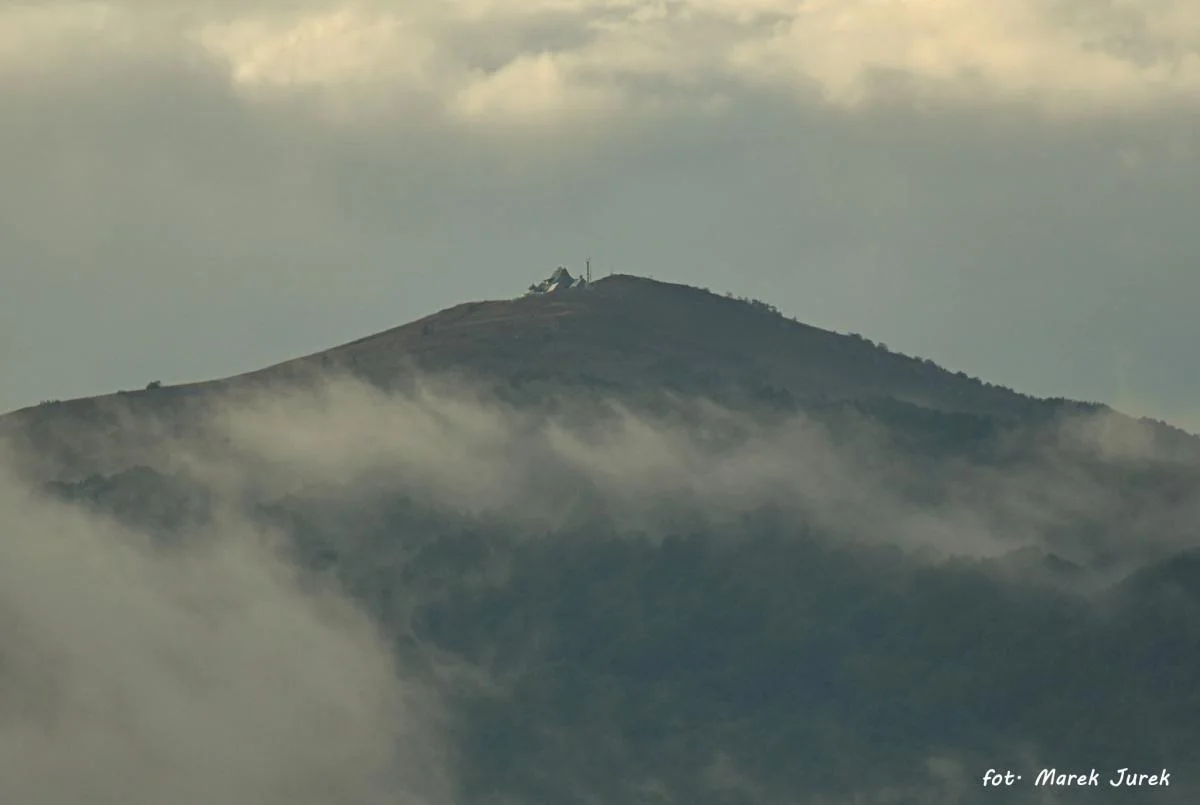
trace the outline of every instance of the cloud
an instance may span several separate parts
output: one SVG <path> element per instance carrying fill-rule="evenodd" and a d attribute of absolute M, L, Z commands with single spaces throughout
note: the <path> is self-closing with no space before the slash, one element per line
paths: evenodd
<path fill-rule="evenodd" d="M 460 93 L 454 109 L 460 116 L 470 119 L 499 115 L 518 120 L 539 120 L 567 113 L 590 113 L 594 116 L 618 109 L 620 104 L 619 94 L 599 87 L 572 86 L 569 66 L 560 58 L 544 53 L 534 56 L 521 56 L 494 73 L 472 83 Z"/>
<path fill-rule="evenodd" d="M 633 90 L 639 77 L 674 81 L 676 92 L 699 77 L 818 88 L 828 102 L 853 107 L 872 100 L 891 78 L 920 85 L 968 105 L 988 98 L 1031 100 L 1048 108 L 1108 108 L 1153 103 L 1193 94 L 1200 79 L 1197 22 L 1187 3 L 1167 1 L 1095 5 L 1028 0 L 996 6 L 972 0 L 831 0 L 743 3 L 709 0 L 655 5 L 587 0 L 579 2 L 458 3 L 397 9 L 391 4 L 341 6 L 305 11 L 293 25 L 274 30 L 240 24 L 237 46 L 217 49 L 233 56 L 234 74 L 246 81 L 331 84 L 369 79 L 388 83 L 421 79 L 430 90 L 448 91 L 455 104 L 486 91 L 501 74 L 513 94 L 520 88 L 542 98 L 552 74 L 557 112 L 568 116 L 580 104 L 566 93 L 589 96 L 596 80 Z M 585 33 L 578 40 L 553 51 L 544 51 L 549 25 Z M 499 104 L 486 107 L 495 115 L 526 114 L 525 105 Z M 500 31 L 499 47 L 484 48 L 478 41 Z M 586 58 L 587 72 L 565 69 L 577 56 Z M 491 66 L 481 74 L 477 58 L 487 49 Z"/>
<path fill-rule="evenodd" d="M 829 103 L 856 106 L 873 99 L 889 75 L 972 105 L 993 97 L 1065 107 L 1117 108 L 1169 100 L 1194 93 L 1200 81 L 1198 21 L 1187 3 L 1164 0 L 1094 5 L 1027 0 L 996 6 L 969 0 L 816 0 L 812 2 L 701 0 L 651 6 L 607 0 L 573 2 L 455 3 L 311 2 L 278 7 L 203 3 L 188 7 L 127 2 L 59 4 L 52 8 L 15 7 L 1 15 L 0 70 L 26 70 L 101 47 L 114 51 L 174 48 L 195 56 L 206 53 L 240 89 L 317 89 L 346 93 L 371 85 L 398 99 L 409 93 L 442 99 L 443 111 L 465 123 L 552 116 L 558 120 L 620 104 L 628 113 L 655 94 L 695 95 L 695 84 L 727 81 L 754 87 L 764 83 L 816 88 Z"/>
<path fill-rule="evenodd" d="M 777 80 L 811 80 L 834 103 L 857 106 L 888 90 L 888 81 L 931 89 L 959 102 L 975 103 L 990 96 L 1011 101 L 1031 100 L 1050 111 L 1124 108 L 1194 95 L 1200 76 L 1195 28 L 1164 24 L 1166 19 L 1188 13 L 1182 3 L 1110 4 L 1103 8 L 1064 3 L 1020 2 L 996 5 L 969 0 L 850 0 L 819 0 L 798 5 L 795 16 L 764 41 L 739 44 L 735 60 L 749 75 L 772 76 Z"/>
<path fill-rule="evenodd" d="M 408 21 L 392 13 L 367 14 L 352 5 L 332 8 L 290 19 L 249 17 L 208 25 L 198 33 L 199 41 L 212 52 L 225 58 L 234 81 L 239 84 L 292 85 L 338 85 L 371 80 L 398 84 L 420 82 L 424 66 L 432 57 L 436 45 L 430 38 L 414 31 Z"/>
<path fill-rule="evenodd" d="M 729 525 L 764 507 L 850 543 L 891 545 L 936 559 L 997 557 L 1028 546 L 1051 551 L 1091 568 L 1120 557 L 1116 566 L 1104 565 L 1104 574 L 1118 573 L 1193 543 L 1186 524 L 1197 521 L 1200 511 L 1165 483 L 1185 484 L 1189 465 L 1153 426 L 1107 413 L 1078 416 L 996 441 L 996 461 L 952 456 L 937 464 L 905 448 L 877 423 L 858 416 L 833 420 L 802 413 L 764 422 L 704 400 L 677 399 L 658 412 L 620 402 L 565 398 L 549 408 L 516 408 L 463 381 L 426 376 L 411 394 L 387 394 L 347 378 L 321 385 L 315 391 L 279 394 L 217 405 L 204 443 L 166 446 L 197 479 L 272 500 L 287 495 L 345 496 L 366 502 L 398 493 L 482 522 L 500 522 L 524 532 L 554 531 L 600 515 L 621 528 L 653 535 L 688 522 Z M 1150 481 L 1114 494 L 1120 473 Z M 1135 545 L 1110 529 L 1117 522 L 1141 535 Z"/>
<path fill-rule="evenodd" d="M 139 805 L 245 802 L 326 805 L 394 801 L 398 791 L 414 804 L 448 803 L 433 695 L 400 675 L 389 650 L 370 622 L 339 595 L 304 581 L 273 549 L 268 536 L 234 520 L 187 548 L 167 550 L 103 517 L 42 498 L 13 481 L 6 471 L 0 485 L 0 634 L 0 800 L 45 805 L 76 803 Z"/>

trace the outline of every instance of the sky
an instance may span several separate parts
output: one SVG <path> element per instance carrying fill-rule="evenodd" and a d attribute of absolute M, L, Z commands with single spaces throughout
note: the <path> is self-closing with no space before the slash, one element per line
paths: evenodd
<path fill-rule="evenodd" d="M 851 333 L 1027 393 L 1094 400 L 1200 431 L 1200 379 L 1192 347 L 1200 333 L 1192 308 L 1200 298 L 1200 234 L 1193 211 L 1200 198 L 1200 6 L 1189 0 L 677 0 L 417 0 L 378 2 L 223 0 L 20 3 L 0 2 L 0 410 L 121 389 L 226 376 L 333 346 L 467 300 L 516 296 L 559 264 L 642 275 L 760 298 L 810 324 Z"/>

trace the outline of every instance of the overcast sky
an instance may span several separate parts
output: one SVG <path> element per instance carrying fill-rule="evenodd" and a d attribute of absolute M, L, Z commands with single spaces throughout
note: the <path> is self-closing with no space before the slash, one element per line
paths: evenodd
<path fill-rule="evenodd" d="M 341 343 L 469 299 L 512 297 L 560 264 L 640 274 L 758 297 L 813 325 L 851 331 L 1028 393 L 1096 400 L 1200 430 L 1199 318 L 1192 313 L 1200 297 L 1200 4 L 1189 0 L 409 0 L 398 2 L 223 0 L 11 3 L 0 2 L 0 411 L 57 398 L 228 375 Z"/>

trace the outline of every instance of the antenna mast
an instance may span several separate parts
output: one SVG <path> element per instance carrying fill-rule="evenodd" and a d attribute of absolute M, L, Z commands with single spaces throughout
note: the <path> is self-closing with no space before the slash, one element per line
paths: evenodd
<path fill-rule="evenodd" d="M 587 284 L 591 285 L 590 258 L 591 257 L 587 258 L 585 263 L 586 267 L 586 280 Z"/>

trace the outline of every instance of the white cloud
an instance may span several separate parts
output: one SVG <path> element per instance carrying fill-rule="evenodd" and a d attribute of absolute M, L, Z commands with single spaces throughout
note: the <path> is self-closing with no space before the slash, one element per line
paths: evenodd
<path fill-rule="evenodd" d="M 0 13 L 0 66 L 66 57 L 101 43 L 116 50 L 148 46 L 185 49 L 195 42 L 223 66 L 235 86 L 340 92 L 370 86 L 383 93 L 418 93 L 441 100 L 444 113 L 466 124 L 575 118 L 645 104 L 646 78 L 673 83 L 677 93 L 696 80 L 818 89 L 829 103 L 859 106 L 887 91 L 889 77 L 967 104 L 986 103 L 989 98 L 1096 110 L 1172 99 L 1200 88 L 1200 23 L 1191 5 L 1180 0 L 1147 0 L 1097 8 L 1071 2 L 954 0 L 812 0 L 805 2 L 693 0 L 677 3 L 572 2 L 452 3 L 322 2 L 277 8 L 208 3 L 188 9 L 120 1 L 108 3 L 74 3 L 46 9 L 19 7 Z"/>
<path fill-rule="evenodd" d="M 414 805 L 447 803 L 443 776 L 447 774 L 430 693 L 399 676 L 390 648 L 367 619 L 336 593 L 302 583 L 297 573 L 272 550 L 269 537 L 229 518 L 189 547 L 165 548 L 98 515 L 32 494 L 0 472 L 0 677 L 0 801 L 43 804 L 148 805 L 253 802 L 265 805 L 359 805 L 406 792 Z"/>
<path fill-rule="evenodd" d="M 1180 0 L 1122 4 L 1102 13 L 1064 4 L 1027 0 L 1001 4 L 972 0 L 813 0 L 806 2 L 733 3 L 726 0 L 694 0 L 680 3 L 534 2 L 503 4 L 457 3 L 436 8 L 374 4 L 369 12 L 357 6 L 312 14 L 280 32 L 241 24 L 234 70 L 240 80 L 339 83 L 366 77 L 385 82 L 423 80 L 431 92 L 451 90 L 452 105 L 474 110 L 468 120 L 488 115 L 524 117 L 553 110 L 563 114 L 595 108 L 600 84 L 629 89 L 630 76 L 678 79 L 695 69 L 705 79 L 718 70 L 725 79 L 756 84 L 773 81 L 803 87 L 816 84 L 834 104 L 859 105 L 874 97 L 882 74 L 893 74 L 968 103 L 986 102 L 988 97 L 1100 108 L 1160 100 L 1200 87 L 1196 13 Z M 546 25 L 580 34 L 573 47 L 546 52 L 525 36 L 511 36 L 505 52 L 493 52 L 494 68 L 481 76 L 472 61 L 477 54 L 461 45 L 486 38 L 489 31 L 546 33 Z M 574 56 L 587 54 L 589 75 L 568 69 Z M 435 53 L 440 65 L 430 70 Z"/>
<path fill-rule="evenodd" d="M 404 85 L 418 85 L 427 81 L 426 72 L 436 49 L 435 38 L 419 28 L 417 23 L 390 12 L 371 13 L 355 6 L 344 6 L 288 18 L 277 16 L 247 16 L 205 26 L 198 33 L 199 41 L 213 52 L 227 59 L 233 80 L 239 84 L 339 86 L 370 81 Z"/>
<path fill-rule="evenodd" d="M 990 94 L 1005 100 L 1047 102 L 1070 108 L 1084 107 L 1103 108 L 1170 99 L 1176 92 L 1194 93 L 1200 85 L 1200 63 L 1195 52 L 1200 36 L 1181 43 L 1191 50 L 1168 60 L 1161 52 L 1139 61 L 1113 47 L 1124 32 L 1120 15 L 1090 16 L 1064 13 L 1060 3 L 1033 2 L 989 3 L 978 0 L 812 0 L 766 41 L 748 41 L 737 45 L 735 62 L 749 76 L 814 81 L 835 104 L 859 105 L 872 99 L 887 75 L 922 83 L 923 88 L 942 89 L 970 103 L 985 102 Z M 1149 11 L 1161 30 L 1161 14 L 1179 10 L 1160 7 Z"/>
<path fill-rule="evenodd" d="M 167 446 L 170 456 L 189 455 L 190 471 L 209 484 L 215 480 L 272 497 L 304 489 L 368 496 L 391 488 L 483 520 L 497 518 L 535 529 L 563 524 L 597 504 L 625 527 L 654 531 L 667 518 L 689 517 L 719 523 L 768 505 L 833 534 L 959 556 L 995 556 L 1025 545 L 1045 546 L 1066 525 L 1085 522 L 1116 505 L 1111 488 L 1090 474 L 1088 461 L 1099 457 L 1112 466 L 1155 462 L 1166 455 L 1147 427 L 1109 414 L 1071 419 L 1037 436 L 1045 448 L 1012 471 L 982 463 L 950 460 L 934 479 L 894 445 L 881 427 L 864 418 L 835 425 L 801 414 L 768 425 L 702 400 L 680 401 L 671 415 L 651 414 L 610 402 L 564 402 L 561 414 L 515 409 L 461 383 L 427 377 L 414 394 L 388 395 L 349 379 L 331 382 L 311 391 L 229 403 L 214 410 L 212 437 L 201 444 Z M 1148 536 L 1138 550 L 1172 549 L 1191 537 L 1179 524 L 1195 521 L 1195 507 L 1181 503 L 1168 511 L 1149 506 L 1138 512 Z M 1052 547 L 1085 563 L 1098 548 L 1062 541 Z"/>
<path fill-rule="evenodd" d="M 619 109 L 621 96 L 614 88 L 591 85 L 575 79 L 572 64 L 576 61 L 547 53 L 534 55 L 521 55 L 494 73 L 475 77 L 463 87 L 453 101 L 453 110 L 460 118 L 470 121 L 497 119 L 519 123 L 553 122 L 559 116 L 594 118 L 605 112 L 614 112 Z"/>

